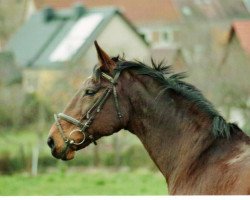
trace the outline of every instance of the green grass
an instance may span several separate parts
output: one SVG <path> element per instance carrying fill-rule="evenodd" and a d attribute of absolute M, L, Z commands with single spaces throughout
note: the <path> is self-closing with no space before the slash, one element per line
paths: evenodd
<path fill-rule="evenodd" d="M 121 164 L 132 171 L 113 171 L 105 169 L 93 170 L 85 169 L 93 164 L 93 148 L 84 149 L 84 152 L 79 152 L 75 159 L 69 162 L 64 162 L 52 158 L 50 151 L 46 144 L 47 132 L 43 136 L 44 146 L 40 153 L 39 162 L 39 176 L 33 177 L 27 173 L 31 171 L 30 166 L 32 154 L 32 149 L 39 143 L 35 129 L 15 130 L 1 130 L 0 134 L 2 138 L 0 142 L 0 164 L 10 166 L 8 170 L 2 171 L 2 173 L 7 172 L 13 175 L 1 175 L 0 170 L 0 196 L 5 196 L 12 195 L 16 196 L 65 195 L 166 195 L 167 193 L 165 180 L 159 172 L 151 171 L 149 169 L 155 169 L 144 149 L 138 149 L 138 146 L 131 146 L 131 139 L 127 140 L 127 146 L 122 155 Z M 114 163 L 114 156 L 112 146 L 112 137 L 110 141 L 106 141 L 99 146 L 100 156 L 100 166 L 112 166 Z M 23 148 L 24 159 L 22 159 L 21 152 L 21 144 Z M 137 170 L 141 167 L 147 167 L 147 170 Z M 76 166 L 78 169 L 80 165 L 81 169 L 75 170 Z M 53 171 L 48 172 L 48 169 L 53 169 Z M 20 172 L 26 171 L 26 173 L 17 173 Z"/>
<path fill-rule="evenodd" d="M 0 143 L 1 144 L 6 144 L 4 145 L 0 145 L 0 154 L 4 152 L 9 152 L 16 153 L 18 150 L 19 152 L 20 144 L 23 144 L 25 147 L 29 145 L 30 149 L 35 145 L 36 145 L 38 140 L 37 135 L 38 134 L 34 131 L 36 130 L 20 130 L 16 131 L 12 130 L 0 130 L 0 135 L 2 139 Z M 47 140 L 43 141 L 46 142 L 46 141 Z"/>
<path fill-rule="evenodd" d="M 61 195 L 67 196 L 68 195 L 167 195 L 165 179 L 158 173 L 142 170 L 138 171 L 126 172 L 116 171 L 118 172 L 103 170 L 91 171 L 82 169 L 82 170 L 63 172 L 52 172 L 32 177 L 26 174 L 17 174 L 10 176 L 0 176 L 0 196 L 12 195 L 17 196 L 22 195 L 27 196 L 31 196 Z"/>

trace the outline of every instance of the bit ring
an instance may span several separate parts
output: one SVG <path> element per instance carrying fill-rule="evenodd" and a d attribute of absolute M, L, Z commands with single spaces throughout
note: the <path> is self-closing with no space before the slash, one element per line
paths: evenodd
<path fill-rule="evenodd" d="M 78 143 L 73 140 L 74 139 L 69 139 L 69 143 L 72 144 L 76 145 L 80 145 L 85 141 L 86 137 L 85 133 L 84 133 L 79 129 L 75 129 L 71 131 L 69 135 L 69 138 L 71 138 L 71 137 L 74 133 L 78 132 L 82 133 L 83 137 L 82 141 Z"/>

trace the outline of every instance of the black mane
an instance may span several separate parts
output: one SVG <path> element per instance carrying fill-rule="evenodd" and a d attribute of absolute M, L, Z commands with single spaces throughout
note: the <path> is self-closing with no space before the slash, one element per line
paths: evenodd
<path fill-rule="evenodd" d="M 236 124 L 232 123 L 227 123 L 226 121 L 219 113 L 214 107 L 211 102 L 209 102 L 197 88 L 190 84 L 181 80 L 187 77 L 185 73 L 172 73 L 172 69 L 171 66 L 168 66 L 161 62 L 157 64 L 151 59 L 152 66 L 149 66 L 139 61 L 127 61 L 119 56 L 111 58 L 117 63 L 116 71 L 122 71 L 128 69 L 134 70 L 137 74 L 142 75 L 150 76 L 164 86 L 166 90 L 172 89 L 172 90 L 186 98 L 189 101 L 193 103 L 203 111 L 207 113 L 211 117 L 212 121 L 212 132 L 215 137 L 222 137 L 229 138 L 231 134 L 235 129 L 240 130 Z M 97 67 L 94 70 L 95 75 L 99 77 L 100 72 Z"/>

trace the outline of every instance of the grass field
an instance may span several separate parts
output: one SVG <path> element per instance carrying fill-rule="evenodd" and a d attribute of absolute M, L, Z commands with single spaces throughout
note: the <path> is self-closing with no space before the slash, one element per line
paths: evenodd
<path fill-rule="evenodd" d="M 47 133 L 44 138 L 45 144 L 39 155 L 39 175 L 35 177 L 30 176 L 30 166 L 32 155 L 32 150 L 37 144 L 38 139 L 35 132 L 30 129 L 16 132 L 9 130 L 0 133 L 3 139 L 0 142 L 0 166 L 4 164 L 10 167 L 9 173 L 13 175 L 2 175 L 0 170 L 0 196 L 30 196 L 65 195 L 63 196 L 72 195 L 167 195 L 165 180 L 160 172 L 150 171 L 150 169 L 155 169 L 152 162 L 143 148 L 140 152 L 137 147 L 123 152 L 123 169 L 130 169 L 128 170 L 111 170 L 114 157 L 112 156 L 113 149 L 111 148 L 112 138 L 110 143 L 105 142 L 99 146 L 100 154 L 100 169 L 91 169 L 93 162 L 93 148 L 83 152 L 78 152 L 78 156 L 71 162 L 62 162 L 53 158 L 46 144 Z M 120 139 L 125 143 L 131 144 L 131 137 L 128 141 L 122 134 Z M 22 146 L 25 157 L 22 159 L 20 146 Z M 27 173 L 19 173 L 24 170 Z M 140 167 L 148 168 L 142 170 Z M 133 140 L 137 141 L 135 137 Z"/>
<path fill-rule="evenodd" d="M 36 176 L 36 178 L 26 174 L 17 174 L 9 176 L 0 176 L 0 196 L 4 196 L 9 195 L 18 196 L 20 195 L 29 196 L 36 195 L 34 196 L 61 195 L 65 196 L 70 195 L 167 195 L 165 179 L 158 173 L 145 170 L 140 170 L 128 172 L 128 171 L 115 171 L 99 169 L 101 170 L 81 170 L 78 170 L 62 172 L 51 172 Z"/>

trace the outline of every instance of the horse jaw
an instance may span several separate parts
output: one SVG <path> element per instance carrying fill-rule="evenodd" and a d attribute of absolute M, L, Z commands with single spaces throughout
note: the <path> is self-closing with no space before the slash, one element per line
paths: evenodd
<path fill-rule="evenodd" d="M 54 148 L 51 152 L 51 153 L 56 159 L 60 159 L 65 161 L 72 160 L 75 156 L 75 150 L 71 149 L 72 148 L 67 148 L 67 149 L 62 151 L 58 151 L 58 149 Z"/>

